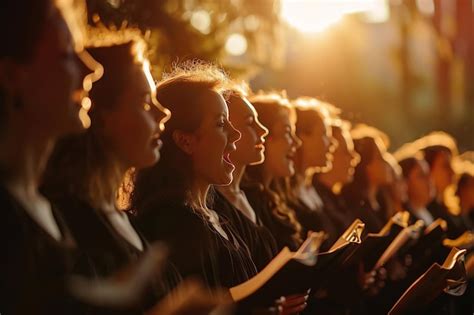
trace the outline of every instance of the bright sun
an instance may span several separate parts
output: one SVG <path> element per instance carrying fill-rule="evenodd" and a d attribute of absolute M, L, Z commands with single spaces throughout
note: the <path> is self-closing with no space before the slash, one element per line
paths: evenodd
<path fill-rule="evenodd" d="M 388 11 L 388 5 L 386 0 L 281 0 L 281 12 L 282 16 L 290 25 L 303 32 L 314 33 L 321 32 L 340 21 L 346 14 L 357 13 L 364 13 L 369 20 L 379 22 L 387 19 Z"/>

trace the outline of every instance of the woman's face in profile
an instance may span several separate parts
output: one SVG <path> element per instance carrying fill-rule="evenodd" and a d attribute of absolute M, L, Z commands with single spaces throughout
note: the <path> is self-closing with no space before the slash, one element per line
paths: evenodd
<path fill-rule="evenodd" d="M 333 153 L 333 168 L 329 171 L 332 175 L 337 183 L 345 184 L 351 181 L 354 175 L 355 167 L 360 160 L 359 154 L 355 151 L 353 142 L 349 131 L 347 130 L 336 127 L 333 127 L 333 134 L 336 141 L 337 145 Z"/>
<path fill-rule="evenodd" d="M 385 185 L 393 183 L 393 177 L 391 167 L 385 158 L 386 152 L 386 148 L 384 142 L 379 138 L 374 138 L 374 142 L 372 156 L 370 162 L 367 166 L 368 177 L 370 182 L 374 185 Z"/>
<path fill-rule="evenodd" d="M 240 132 L 241 137 L 236 144 L 236 151 L 231 154 L 231 160 L 237 165 L 246 166 L 246 165 L 263 163 L 264 157 L 264 147 L 265 137 L 268 133 L 268 130 L 259 122 L 257 113 L 253 107 L 246 98 L 236 97 L 232 97 L 229 101 L 229 116 L 231 124 Z"/>
<path fill-rule="evenodd" d="M 200 95 L 201 106 L 203 115 L 198 129 L 186 136 L 187 140 L 188 153 L 192 159 L 194 174 L 194 180 L 204 184 L 225 185 L 230 184 L 233 178 L 232 175 L 235 168 L 230 155 L 236 151 L 236 142 L 240 139 L 240 134 L 232 125 L 229 120 L 229 116 L 227 104 L 221 94 L 211 90 L 205 90 Z"/>
<path fill-rule="evenodd" d="M 107 141 L 110 145 L 113 151 L 125 167 L 134 167 L 138 169 L 151 166 L 158 161 L 162 142 L 159 138 L 164 129 L 164 124 L 170 117 L 170 112 L 159 104 L 156 98 L 156 90 L 154 82 L 149 69 L 142 64 L 135 63 L 131 65 L 130 71 L 122 74 L 129 78 L 129 82 L 122 91 L 115 108 L 106 112 L 101 112 L 102 116 L 103 126 L 102 130 Z"/>
<path fill-rule="evenodd" d="M 317 116 L 315 123 L 311 129 L 311 132 L 307 133 L 303 133 L 299 135 L 302 142 L 302 146 L 298 149 L 301 153 L 302 163 L 304 166 L 311 167 L 327 168 L 328 171 L 332 165 L 332 155 L 330 151 L 331 145 L 334 142 L 332 136 L 332 130 L 319 114 L 315 113 Z"/>
<path fill-rule="evenodd" d="M 282 108 L 276 116 L 277 117 L 272 126 L 268 126 L 270 131 L 265 144 L 266 153 L 265 156 L 264 169 L 275 178 L 291 176 L 295 173 L 294 161 L 296 150 L 301 144 L 301 140 L 295 135 L 295 126 L 290 118 L 289 111 Z"/>
<path fill-rule="evenodd" d="M 35 48 L 32 58 L 24 64 L 18 66 L 17 87 L 17 95 L 22 105 L 21 109 L 26 117 L 32 120 L 38 132 L 55 137 L 82 130 L 83 126 L 79 116 L 82 104 L 91 107 L 84 99 L 87 95 L 84 85 L 85 77 L 89 80 L 88 87 L 90 87 L 93 81 L 88 74 L 99 69 L 100 65 L 84 51 L 78 52 L 69 28 L 59 11 L 53 7 Z M 87 112 L 83 110 L 82 116 L 87 117 Z"/>
<path fill-rule="evenodd" d="M 421 204 L 424 206 L 428 205 L 434 196 L 434 189 L 430 177 L 430 172 L 428 164 L 425 160 L 418 160 L 409 173 L 406 179 L 408 193 L 408 197 L 411 201 L 415 200 L 417 204 Z"/>
<path fill-rule="evenodd" d="M 442 151 L 438 152 L 435 157 L 431 167 L 431 175 L 434 183 L 439 193 L 443 193 L 446 188 L 451 185 L 454 181 L 454 172 L 452 166 L 452 154 L 446 151 L 442 150 Z"/>

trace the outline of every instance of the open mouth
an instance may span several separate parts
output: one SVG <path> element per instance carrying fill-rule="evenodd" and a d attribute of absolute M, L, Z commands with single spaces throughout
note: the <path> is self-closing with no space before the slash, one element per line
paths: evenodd
<path fill-rule="evenodd" d="M 152 147 L 156 147 L 160 150 L 163 144 L 162 140 L 160 138 L 161 133 L 157 133 L 152 136 L 151 143 Z"/>
<path fill-rule="evenodd" d="M 73 92 L 72 97 L 73 102 L 82 108 L 83 106 L 83 101 L 88 95 L 88 93 L 82 89 L 78 89 Z M 87 110 L 91 109 L 89 105 L 88 107 L 90 108 L 85 108 Z"/>
<path fill-rule="evenodd" d="M 223 160 L 229 164 L 233 165 L 233 164 L 230 158 L 230 153 L 225 154 L 223 156 Z"/>

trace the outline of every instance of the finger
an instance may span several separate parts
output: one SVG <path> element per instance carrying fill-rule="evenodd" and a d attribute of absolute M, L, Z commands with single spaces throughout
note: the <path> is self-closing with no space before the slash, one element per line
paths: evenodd
<path fill-rule="evenodd" d="M 282 314 L 287 315 L 293 314 L 297 314 L 301 312 L 306 308 L 307 304 L 306 302 L 302 304 L 297 306 L 291 307 L 283 307 L 283 309 Z"/>
<path fill-rule="evenodd" d="M 289 299 L 285 299 L 287 300 L 281 304 L 284 307 L 292 307 L 300 305 L 306 302 L 307 300 L 307 296 L 302 296 L 293 298 Z"/>

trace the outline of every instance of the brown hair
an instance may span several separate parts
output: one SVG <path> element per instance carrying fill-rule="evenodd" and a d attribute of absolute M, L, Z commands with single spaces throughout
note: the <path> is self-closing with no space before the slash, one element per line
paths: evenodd
<path fill-rule="evenodd" d="M 126 88 L 128 77 L 134 66 L 142 62 L 136 57 L 143 53 L 144 46 L 141 41 L 132 40 L 128 42 L 107 47 L 88 48 L 89 53 L 104 66 L 104 76 L 94 84 L 89 94 L 93 105 L 89 113 L 92 123 L 89 129 L 82 134 L 65 137 L 58 142 L 48 164 L 45 174 L 44 181 L 45 192 L 51 196 L 65 192 L 77 196 L 96 208 L 100 208 L 104 201 L 114 200 L 122 182 L 125 171 L 101 133 L 101 118 L 109 112 L 115 110 L 120 97 L 120 91 Z"/>
<path fill-rule="evenodd" d="M 132 198 L 132 209 L 138 213 L 150 210 L 156 210 L 156 206 L 163 202 L 170 201 L 179 201 L 192 206 L 193 204 L 188 192 L 193 178 L 192 162 L 189 156 L 178 147 L 172 137 L 174 130 L 180 130 L 193 133 L 200 126 L 203 116 L 203 105 L 200 101 L 200 96 L 203 92 L 211 90 L 220 93 L 226 90 L 228 80 L 226 74 L 220 69 L 212 65 L 197 61 L 193 61 L 177 66 L 173 72 L 166 74 L 164 80 L 157 85 L 157 100 L 172 112 L 170 120 L 166 123 L 166 127 L 160 138 L 163 144 L 160 154 L 160 160 L 154 166 L 138 171 L 136 176 Z"/>
<path fill-rule="evenodd" d="M 263 185 L 263 164 L 258 165 L 247 166 L 242 186 L 256 186 L 268 197 L 272 214 L 280 222 L 294 230 L 292 237 L 297 244 L 301 243 L 301 232 L 302 228 L 296 217 L 295 211 L 286 204 L 287 197 L 284 193 L 286 184 L 274 179 L 269 188 Z M 271 136 L 271 132 L 273 125 L 280 117 L 282 111 L 286 112 L 290 117 L 291 121 L 296 122 L 296 115 L 294 109 L 284 94 L 279 94 L 274 92 L 266 94 L 261 92 L 249 99 L 254 106 L 258 114 L 259 119 L 264 126 L 268 128 L 270 132 L 269 136 Z"/>

